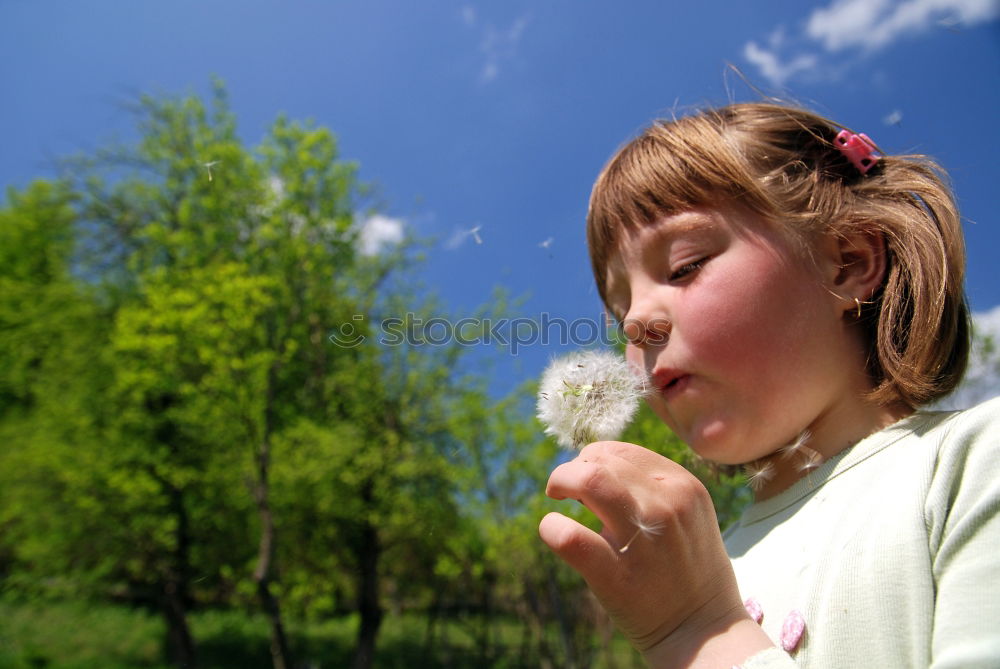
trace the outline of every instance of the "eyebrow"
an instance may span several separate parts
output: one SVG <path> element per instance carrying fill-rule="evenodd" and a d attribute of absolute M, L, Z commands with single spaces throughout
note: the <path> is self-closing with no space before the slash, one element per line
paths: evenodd
<path fill-rule="evenodd" d="M 651 236 L 650 243 L 655 244 L 666 242 L 689 233 L 715 230 L 720 227 L 719 222 L 713 217 L 697 213 L 687 212 L 687 214 L 665 225 L 662 219 L 647 225 L 651 230 Z M 609 275 L 615 269 L 622 270 L 624 265 L 620 252 L 616 251 L 609 256 L 606 266 L 606 277 L 604 282 L 605 304 L 610 312 L 611 285 L 613 281 Z"/>
<path fill-rule="evenodd" d="M 664 223 L 663 219 L 649 225 L 649 237 L 639 250 L 640 258 L 659 257 L 662 248 L 687 235 L 704 234 L 710 233 L 720 228 L 719 222 L 711 217 L 696 214 L 692 214 Z M 617 260 L 621 262 L 621 254 L 616 252 Z"/>
<path fill-rule="evenodd" d="M 684 215 L 680 220 L 675 219 L 668 224 L 664 223 L 662 219 L 652 224 L 653 229 L 652 233 L 654 240 L 659 241 L 665 238 L 667 239 L 687 233 L 700 231 L 717 229 L 720 225 L 713 217 L 697 214 Z"/>

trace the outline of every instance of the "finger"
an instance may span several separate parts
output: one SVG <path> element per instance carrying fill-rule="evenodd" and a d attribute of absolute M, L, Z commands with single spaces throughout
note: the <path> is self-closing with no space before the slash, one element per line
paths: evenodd
<path fill-rule="evenodd" d="M 616 562 L 616 552 L 600 534 L 561 514 L 553 512 L 546 515 L 539 524 L 539 535 L 544 543 L 558 556 L 579 572 L 589 583 L 600 573 L 610 573 Z"/>
<path fill-rule="evenodd" d="M 628 612 L 638 601 L 654 595 L 651 589 L 635 588 L 639 583 L 635 573 L 635 564 L 629 565 L 630 559 L 622 559 L 622 555 L 605 541 L 603 537 L 574 521 L 558 513 L 550 513 L 543 518 L 539 526 L 539 535 L 554 553 L 579 573 L 613 618 L 618 613 Z M 656 602 L 659 607 L 664 602 Z"/>
<path fill-rule="evenodd" d="M 576 499 L 593 512 L 614 537 L 620 539 L 628 532 L 632 524 L 630 519 L 634 514 L 635 501 L 629 485 L 622 479 L 632 479 L 637 475 L 633 472 L 622 473 L 621 469 L 632 469 L 631 465 L 617 458 L 611 458 L 606 462 L 586 461 L 580 458 L 555 468 L 550 476 L 545 494 L 554 499 Z"/>
<path fill-rule="evenodd" d="M 601 462 L 610 466 L 613 461 L 628 463 L 627 467 L 620 466 L 612 467 L 623 476 L 622 481 L 630 490 L 641 490 L 651 484 L 657 489 L 674 491 L 678 486 L 683 489 L 704 487 L 693 474 L 684 467 L 668 458 L 646 448 L 626 442 L 608 441 L 591 443 L 581 451 L 581 456 L 591 461 Z"/>
<path fill-rule="evenodd" d="M 663 456 L 647 448 L 632 443 L 616 441 L 606 441 L 589 444 L 581 450 L 580 457 L 598 461 L 610 457 L 620 458 L 630 463 L 639 469 L 653 475 L 672 473 L 687 472 L 682 466 Z"/>
<path fill-rule="evenodd" d="M 664 473 L 687 473 L 683 467 L 665 457 L 638 445 L 625 442 L 603 441 L 589 444 L 583 448 L 575 459 L 557 468 L 554 472 L 546 492 L 549 496 L 558 499 L 577 496 L 575 494 L 561 493 L 559 485 L 572 480 L 583 472 L 596 472 L 595 467 L 606 467 L 609 471 L 618 473 L 624 482 L 628 482 L 643 475 L 652 475 L 661 481 Z"/>

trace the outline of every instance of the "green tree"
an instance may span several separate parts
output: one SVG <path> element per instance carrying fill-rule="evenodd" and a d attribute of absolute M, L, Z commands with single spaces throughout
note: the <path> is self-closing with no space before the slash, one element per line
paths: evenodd
<path fill-rule="evenodd" d="M 304 532 L 286 543 L 286 550 L 296 552 L 296 565 L 325 565 L 328 573 L 339 571 L 353 575 L 350 579 L 308 583 L 313 571 L 303 571 L 294 578 L 317 606 L 334 607 L 349 598 L 360 620 L 354 667 L 368 667 L 373 662 L 377 635 L 388 607 L 422 606 L 428 594 L 445 585 L 434 574 L 438 555 L 457 530 L 459 511 L 455 492 L 453 454 L 457 447 L 453 417 L 475 393 L 455 373 L 463 349 L 455 345 L 433 345 L 420 341 L 417 330 L 389 345 L 364 328 L 365 341 L 349 349 L 358 364 L 352 376 L 339 387 L 339 414 L 322 424 L 307 420 L 286 434 L 281 449 L 293 454 L 275 471 L 287 496 L 281 502 L 282 513 L 296 520 L 290 525 Z M 380 284 L 363 302 L 370 307 L 361 326 L 406 314 L 425 321 L 430 315 L 443 316 L 439 305 L 422 302 L 402 286 Z"/>
<path fill-rule="evenodd" d="M 168 647 L 178 664 L 195 663 L 194 645 L 185 615 L 193 600 L 192 586 L 194 579 L 243 566 L 232 558 L 250 559 L 249 538 L 243 523 L 213 523 L 213 516 L 237 518 L 248 509 L 246 501 L 232 494 L 246 486 L 256 494 L 257 480 L 247 477 L 245 463 L 255 457 L 262 434 L 269 369 L 276 355 L 266 347 L 260 321 L 273 302 L 273 283 L 265 277 L 251 275 L 243 264 L 234 262 L 159 273 L 142 286 L 141 299 L 119 308 L 110 344 L 117 376 L 108 398 L 115 409 L 107 439 L 114 447 L 114 471 L 128 472 L 129 487 L 122 490 L 116 506 L 126 511 L 123 528 L 150 527 L 150 536 L 135 538 L 148 554 L 127 577 L 149 591 L 168 621 Z M 228 560 L 221 549 L 224 544 L 231 546 Z M 135 489 L 137 481 L 147 484 Z"/>
<path fill-rule="evenodd" d="M 23 568 L 41 559 L 51 575 L 62 574 L 71 561 L 63 558 L 64 550 L 45 551 L 46 542 L 65 547 L 82 539 L 87 534 L 87 516 L 78 524 L 64 523 L 66 507 L 80 508 L 81 501 L 72 494 L 80 474 L 72 466 L 78 450 L 94 432 L 94 416 L 101 404 L 87 390 L 105 383 L 102 366 L 92 353 L 106 335 L 105 312 L 90 289 L 75 282 L 70 269 L 75 248 L 73 194 L 66 184 L 38 181 L 22 192 L 8 191 L 6 204 L 0 211 L 0 445 L 0 577 L 6 575 L 7 584 L 23 573 Z"/>
<path fill-rule="evenodd" d="M 355 666 L 372 666 L 387 584 L 397 592 L 432 571 L 433 545 L 445 539 L 457 516 L 445 449 L 450 404 L 464 392 L 456 374 L 459 347 L 384 346 L 366 329 L 380 316 L 431 309 L 404 290 L 410 245 L 374 257 L 359 253 L 356 241 L 366 214 L 355 165 L 340 160 L 330 131 L 280 117 L 253 151 L 242 145 L 220 84 L 207 108 L 198 98 L 141 98 L 136 109 L 141 138 L 136 147 L 111 147 L 70 162 L 71 185 L 40 185 L 23 195 L 13 193 L 2 227 L 11 257 L 0 310 L 10 363 L 0 381 L 4 412 L 0 429 L 17 440 L 17 447 L 1 457 L 19 472 L 4 489 L 3 527 L 18 530 L 0 552 L 23 575 L 65 574 L 66 580 L 157 608 L 166 620 L 168 654 L 175 663 L 193 667 L 198 658 L 186 614 L 198 602 L 234 603 L 251 589 L 270 622 L 272 659 L 276 668 L 293 665 L 281 600 L 320 582 L 332 583 L 330 599 L 360 614 Z M 369 337 L 356 345 L 335 345 L 327 335 L 353 325 Z M 55 320 L 38 294 L 44 288 L 45 299 L 75 305 Z M 44 389 L 58 389 L 45 414 L 35 409 Z"/>
<path fill-rule="evenodd" d="M 537 521 L 550 503 L 543 496 L 544 482 L 558 455 L 533 418 L 533 388 L 494 402 L 483 389 L 482 378 L 462 376 L 464 347 L 421 342 L 418 331 L 392 343 L 379 336 L 378 322 L 395 317 L 401 326 L 447 313 L 412 286 L 413 240 L 375 256 L 358 249 L 369 193 L 327 129 L 279 117 L 256 148 L 241 142 L 221 84 L 207 105 L 197 98 L 140 98 L 135 109 L 141 134 L 135 146 L 112 146 L 68 162 L 67 179 L 10 192 L 0 212 L 0 463 L 0 576 L 5 587 L 23 592 L 112 599 L 155 609 L 166 623 L 166 651 L 173 664 L 194 667 L 199 653 L 187 616 L 197 606 L 256 606 L 267 615 L 273 666 L 293 667 L 293 636 L 286 630 L 289 612 L 306 619 L 351 613 L 358 619 L 353 666 L 372 667 L 381 625 L 388 612 L 429 611 L 425 647 L 431 652 L 447 611 L 465 610 L 483 664 L 499 662 L 507 650 L 493 623 L 511 612 L 524 622 L 521 664 L 541 658 L 555 666 L 589 667 L 599 650 L 591 631 L 600 623 L 578 578 L 553 559 L 536 538 Z M 683 458 L 663 426 L 644 413 L 626 438 Z M 725 520 L 740 499 L 729 481 L 707 479 Z M 501 295 L 477 316 L 501 316 L 511 307 Z M 543 629 L 555 620 L 555 641 Z"/>
<path fill-rule="evenodd" d="M 276 581 L 280 530 L 273 506 L 274 443 L 282 433 L 308 419 L 319 424 L 342 420 L 354 407 L 342 401 L 344 385 L 365 374 L 354 351 L 334 349 L 326 339 L 326 329 L 353 318 L 365 281 L 393 268 L 377 260 L 361 266 L 355 250 L 360 204 L 354 166 L 338 160 L 335 140 L 329 131 L 279 118 L 255 153 L 240 146 L 222 88 L 217 87 L 211 111 L 196 100 L 142 100 L 143 139 L 134 155 L 115 155 L 112 165 L 137 164 L 143 173 L 105 185 L 96 179 L 88 181 L 88 212 L 99 247 L 121 252 L 129 272 L 114 285 L 138 304 L 136 314 L 124 321 L 122 350 L 142 359 L 136 367 L 151 376 L 130 390 L 131 406 L 138 407 L 138 423 L 167 421 L 170 426 L 147 429 L 147 435 L 180 439 L 198 453 L 211 453 L 212 464 L 203 460 L 197 469 L 241 470 L 256 512 L 258 541 L 252 570 L 257 596 L 271 624 L 274 666 L 287 668 L 292 662 Z M 165 454 L 169 460 L 180 455 L 176 445 Z M 142 336 L 127 340 L 131 330 Z"/>

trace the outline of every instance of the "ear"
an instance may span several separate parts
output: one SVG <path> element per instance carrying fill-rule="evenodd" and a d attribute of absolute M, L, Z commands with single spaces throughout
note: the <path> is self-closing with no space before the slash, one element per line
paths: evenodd
<path fill-rule="evenodd" d="M 884 235 L 873 232 L 856 232 L 832 238 L 826 246 L 829 272 L 830 288 L 842 301 L 841 308 L 845 311 L 856 309 L 855 299 L 864 302 L 870 299 L 882 284 L 887 272 L 887 250 Z"/>

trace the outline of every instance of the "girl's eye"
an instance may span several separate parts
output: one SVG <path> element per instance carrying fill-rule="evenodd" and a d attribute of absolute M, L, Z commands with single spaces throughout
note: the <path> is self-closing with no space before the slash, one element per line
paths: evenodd
<path fill-rule="evenodd" d="M 701 268 L 707 260 L 707 258 L 702 258 L 698 260 L 684 265 L 673 271 L 669 277 L 671 281 L 676 281 L 682 279 Z"/>

